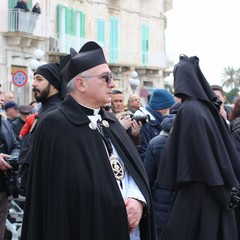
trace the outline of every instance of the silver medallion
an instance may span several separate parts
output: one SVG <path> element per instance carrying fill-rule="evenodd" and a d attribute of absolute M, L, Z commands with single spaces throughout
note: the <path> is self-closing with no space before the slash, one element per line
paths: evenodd
<path fill-rule="evenodd" d="M 119 160 L 115 155 L 111 154 L 111 156 L 109 158 L 110 164 L 113 172 L 116 179 L 122 181 L 124 177 L 125 173 L 124 167 L 123 166 Z"/>
<path fill-rule="evenodd" d="M 109 125 L 108 121 L 104 120 L 103 119 L 102 124 L 103 126 L 107 128 L 109 127 Z"/>
<path fill-rule="evenodd" d="M 89 123 L 89 128 L 93 130 L 96 130 L 97 128 L 97 124 L 96 124 L 92 122 Z"/>

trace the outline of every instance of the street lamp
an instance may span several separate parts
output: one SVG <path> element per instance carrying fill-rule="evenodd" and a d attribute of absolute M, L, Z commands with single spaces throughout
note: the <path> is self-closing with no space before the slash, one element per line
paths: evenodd
<path fill-rule="evenodd" d="M 129 78 L 128 82 L 130 85 L 133 92 L 134 94 L 135 92 L 135 91 L 140 84 L 140 80 L 138 78 L 138 73 L 136 71 L 132 71 L 131 74 L 130 78 Z"/>
<path fill-rule="evenodd" d="M 35 71 L 40 65 L 44 64 L 44 62 L 40 62 L 40 61 L 43 57 L 44 56 L 44 52 L 40 49 L 36 49 L 33 54 L 33 58 L 34 57 L 29 63 L 29 67 L 33 70 L 31 71 Z"/>

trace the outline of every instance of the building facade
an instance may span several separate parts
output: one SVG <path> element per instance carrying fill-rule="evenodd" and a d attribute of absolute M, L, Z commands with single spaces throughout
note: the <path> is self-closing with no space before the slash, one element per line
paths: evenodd
<path fill-rule="evenodd" d="M 165 37 L 164 33 L 167 25 L 165 13 L 172 8 L 172 0 L 58 0 L 38 0 L 41 8 L 41 15 L 30 12 L 35 3 L 34 0 L 25 1 L 30 11 L 28 12 L 15 8 L 17 0 L 4 0 L 0 12 L 1 19 L 5 19 L 7 21 L 0 21 L 0 82 L 4 90 L 10 90 L 14 92 L 19 103 L 27 103 L 32 100 L 31 85 L 33 74 L 33 60 L 39 64 L 46 62 L 59 62 L 60 58 L 69 53 L 70 46 L 78 51 L 85 42 L 89 40 L 97 41 L 103 48 L 108 62 L 113 73 L 117 89 L 122 90 L 128 96 L 133 90 L 128 82 L 132 75 L 133 71 L 138 73 L 137 77 L 139 81 L 139 85 L 136 90 L 144 100 L 156 87 L 163 87 L 163 80 L 167 73 L 166 69 L 171 64 L 166 55 L 165 48 Z M 40 58 L 34 55 L 36 49 L 40 49 L 44 52 L 44 56 Z"/>

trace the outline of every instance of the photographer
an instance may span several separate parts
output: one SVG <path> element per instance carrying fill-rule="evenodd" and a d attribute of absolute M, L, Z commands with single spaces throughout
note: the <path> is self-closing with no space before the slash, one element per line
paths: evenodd
<path fill-rule="evenodd" d="M 0 119 L 0 239 L 3 239 L 5 229 L 5 225 L 7 216 L 8 208 L 8 197 L 6 193 L 6 182 L 7 170 L 8 170 L 12 168 L 5 160 L 5 159 L 10 157 L 10 154 L 13 158 L 13 156 L 17 157 L 18 156 L 20 151 L 20 147 L 16 139 L 11 126 L 9 122 L 8 121 L 1 118 Z"/>
<path fill-rule="evenodd" d="M 139 147 L 140 145 L 140 132 L 142 127 L 142 123 L 139 121 L 134 120 L 130 117 L 134 114 L 126 108 L 125 109 L 124 100 L 124 96 L 122 91 L 117 90 L 113 90 L 112 92 L 112 96 L 111 100 L 113 108 L 112 109 L 113 113 L 117 118 L 126 131 L 129 136 L 133 141 L 136 147 Z"/>
<path fill-rule="evenodd" d="M 116 117 L 124 128 L 129 136 L 132 140 L 137 148 L 138 147 L 140 146 L 140 132 L 142 127 L 142 123 L 141 121 L 137 121 L 131 117 L 134 115 L 129 111 L 127 110 L 116 114 Z"/>

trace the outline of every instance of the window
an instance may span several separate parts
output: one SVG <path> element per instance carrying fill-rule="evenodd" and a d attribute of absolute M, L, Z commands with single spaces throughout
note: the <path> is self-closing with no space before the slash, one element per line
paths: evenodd
<path fill-rule="evenodd" d="M 148 65 L 148 61 L 149 45 L 149 26 L 146 24 L 142 24 L 141 29 L 141 43 L 142 59 L 142 64 L 146 65 L 147 63 Z"/>
<path fill-rule="evenodd" d="M 96 38 L 99 43 L 103 46 L 105 46 L 105 23 L 104 19 L 97 19 L 97 34 Z"/>
<path fill-rule="evenodd" d="M 111 16 L 110 19 L 110 63 L 118 63 L 118 45 L 119 45 L 118 41 L 119 29 L 119 25 L 118 18 L 114 16 Z"/>
<path fill-rule="evenodd" d="M 58 5 L 58 33 L 65 33 L 70 35 L 82 37 L 82 38 L 85 37 L 85 14 L 80 11 L 78 11 L 74 9 L 65 7 L 61 5 Z"/>

